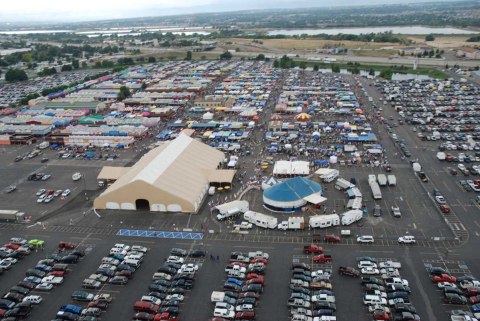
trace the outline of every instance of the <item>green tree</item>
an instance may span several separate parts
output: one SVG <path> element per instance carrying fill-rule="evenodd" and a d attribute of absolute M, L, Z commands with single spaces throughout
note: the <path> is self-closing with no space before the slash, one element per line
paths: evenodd
<path fill-rule="evenodd" d="M 369 71 L 369 75 L 371 76 L 375 76 L 375 71 L 372 67 Z"/>
<path fill-rule="evenodd" d="M 130 90 L 125 86 L 121 86 L 120 89 L 119 93 L 117 97 L 117 100 L 122 101 L 126 98 L 130 96 L 131 95 Z"/>
<path fill-rule="evenodd" d="M 72 65 L 63 65 L 61 69 L 62 73 L 64 71 L 72 71 L 73 68 Z"/>
<path fill-rule="evenodd" d="M 299 63 L 299 67 L 304 70 L 306 69 L 307 65 L 308 64 L 304 61 L 302 61 Z"/>
<path fill-rule="evenodd" d="M 192 60 L 192 53 L 191 51 L 187 51 L 186 55 L 185 60 L 189 61 Z"/>
<path fill-rule="evenodd" d="M 431 34 L 425 36 L 425 41 L 434 41 L 435 39 L 435 37 Z"/>
<path fill-rule="evenodd" d="M 28 80 L 28 77 L 24 70 L 18 69 L 10 69 L 6 72 L 5 76 L 5 80 L 8 82 L 12 82 L 23 81 Z"/>
<path fill-rule="evenodd" d="M 228 51 L 226 51 L 220 55 L 220 59 L 223 60 L 230 60 L 232 58 L 232 54 Z"/>
<path fill-rule="evenodd" d="M 332 70 L 332 72 L 337 73 L 341 72 L 340 71 L 340 67 L 338 65 L 334 64 L 333 64 L 331 68 Z"/>
<path fill-rule="evenodd" d="M 79 69 L 79 60 L 74 59 L 73 61 L 72 59 L 72 67 L 75 69 Z"/>
<path fill-rule="evenodd" d="M 264 54 L 259 54 L 255 59 L 255 60 L 260 61 L 264 61 L 266 58 Z"/>
<path fill-rule="evenodd" d="M 82 64 L 82 68 L 86 68 L 88 66 L 86 61 L 83 61 Z"/>
<path fill-rule="evenodd" d="M 273 63 L 273 67 L 275 68 L 279 68 L 280 66 L 280 64 L 278 60 L 276 58 Z"/>
<path fill-rule="evenodd" d="M 156 58 L 152 56 L 151 56 L 149 57 L 148 58 L 148 63 L 155 63 L 156 62 Z"/>
<path fill-rule="evenodd" d="M 313 66 L 313 70 L 316 71 L 320 70 L 319 69 L 319 65 L 317 64 L 316 64 Z"/>

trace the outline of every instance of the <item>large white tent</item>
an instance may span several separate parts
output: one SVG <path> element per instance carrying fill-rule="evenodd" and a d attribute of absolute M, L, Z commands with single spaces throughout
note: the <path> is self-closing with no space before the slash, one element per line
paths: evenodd
<path fill-rule="evenodd" d="M 219 175 L 213 175 L 217 170 L 225 158 L 223 153 L 184 134 L 180 134 L 175 140 L 167 142 L 144 155 L 136 164 L 120 176 L 111 186 L 94 200 L 94 209 L 119 209 L 130 210 L 143 209 L 162 212 L 197 212 L 209 188 L 211 176 L 218 180 Z M 227 175 L 225 179 L 232 179 L 234 175 Z"/>
<path fill-rule="evenodd" d="M 290 161 L 283 160 L 275 162 L 273 173 L 273 174 L 277 176 L 280 175 L 301 175 L 299 176 L 309 175 L 310 171 L 309 166 L 309 162 L 305 161 Z"/>

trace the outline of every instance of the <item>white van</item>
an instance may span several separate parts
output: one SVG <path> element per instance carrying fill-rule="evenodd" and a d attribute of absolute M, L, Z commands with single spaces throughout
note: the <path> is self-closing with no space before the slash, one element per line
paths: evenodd
<path fill-rule="evenodd" d="M 225 309 L 230 311 L 234 311 L 235 309 L 235 307 L 230 304 L 229 304 L 225 302 L 217 302 L 215 305 L 215 309 Z"/>
<path fill-rule="evenodd" d="M 124 263 L 134 267 L 137 268 L 140 266 L 141 262 L 142 261 L 134 259 L 128 258 L 127 258 L 122 262 Z"/>
<path fill-rule="evenodd" d="M 358 267 L 359 269 L 366 268 L 377 268 L 377 264 L 373 262 L 369 261 L 361 261 L 358 263 Z"/>
<path fill-rule="evenodd" d="M 128 254 L 125 258 L 125 260 L 129 259 L 132 260 L 136 260 L 140 262 L 143 260 L 143 255 L 135 254 Z"/>
<path fill-rule="evenodd" d="M 385 305 L 387 304 L 386 299 L 376 295 L 365 295 L 363 301 L 364 304 L 367 305 L 375 305 L 377 304 L 381 305 Z"/>
<path fill-rule="evenodd" d="M 215 194 L 215 190 L 216 190 L 215 186 L 211 186 L 210 188 L 209 186 L 208 193 L 209 195 L 213 195 Z"/>
<path fill-rule="evenodd" d="M 155 274 L 154 272 L 152 279 L 155 280 L 159 280 L 161 279 L 166 280 L 168 281 L 172 279 L 172 276 L 166 273 L 162 272 L 156 272 Z"/>

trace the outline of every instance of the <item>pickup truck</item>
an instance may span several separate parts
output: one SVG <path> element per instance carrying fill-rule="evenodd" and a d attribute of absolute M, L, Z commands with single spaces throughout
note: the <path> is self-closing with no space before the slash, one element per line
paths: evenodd
<path fill-rule="evenodd" d="M 332 257 L 331 255 L 321 254 L 320 255 L 316 255 L 313 257 L 313 261 L 317 263 L 323 263 L 332 261 Z"/>
<path fill-rule="evenodd" d="M 60 307 L 59 311 L 68 312 L 76 314 L 80 314 L 81 313 L 83 309 L 82 307 L 71 304 L 70 304 Z"/>
<path fill-rule="evenodd" d="M 391 268 L 400 269 L 402 267 L 400 262 L 390 261 L 379 262 L 379 268 Z"/>
<path fill-rule="evenodd" d="M 311 245 L 305 245 L 303 248 L 303 253 L 307 254 L 314 253 L 319 254 L 323 253 L 324 248 L 320 246 L 313 244 L 309 244 Z"/>
<path fill-rule="evenodd" d="M 230 261 L 235 261 L 248 263 L 250 261 L 249 257 L 245 253 L 237 252 L 233 252 L 230 257 Z"/>
<path fill-rule="evenodd" d="M 244 221 L 242 222 L 234 225 L 234 228 L 242 230 L 240 229 L 252 229 L 253 226 L 252 223 L 251 223 Z"/>

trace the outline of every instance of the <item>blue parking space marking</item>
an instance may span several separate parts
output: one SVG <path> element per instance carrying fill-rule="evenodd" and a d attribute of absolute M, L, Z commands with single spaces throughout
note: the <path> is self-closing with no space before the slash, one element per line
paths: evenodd
<path fill-rule="evenodd" d="M 115 234 L 118 236 L 140 237 L 161 238 L 187 239 L 199 239 L 199 240 L 203 239 L 203 233 L 181 232 L 156 231 L 146 230 L 137 230 L 121 229 Z"/>

